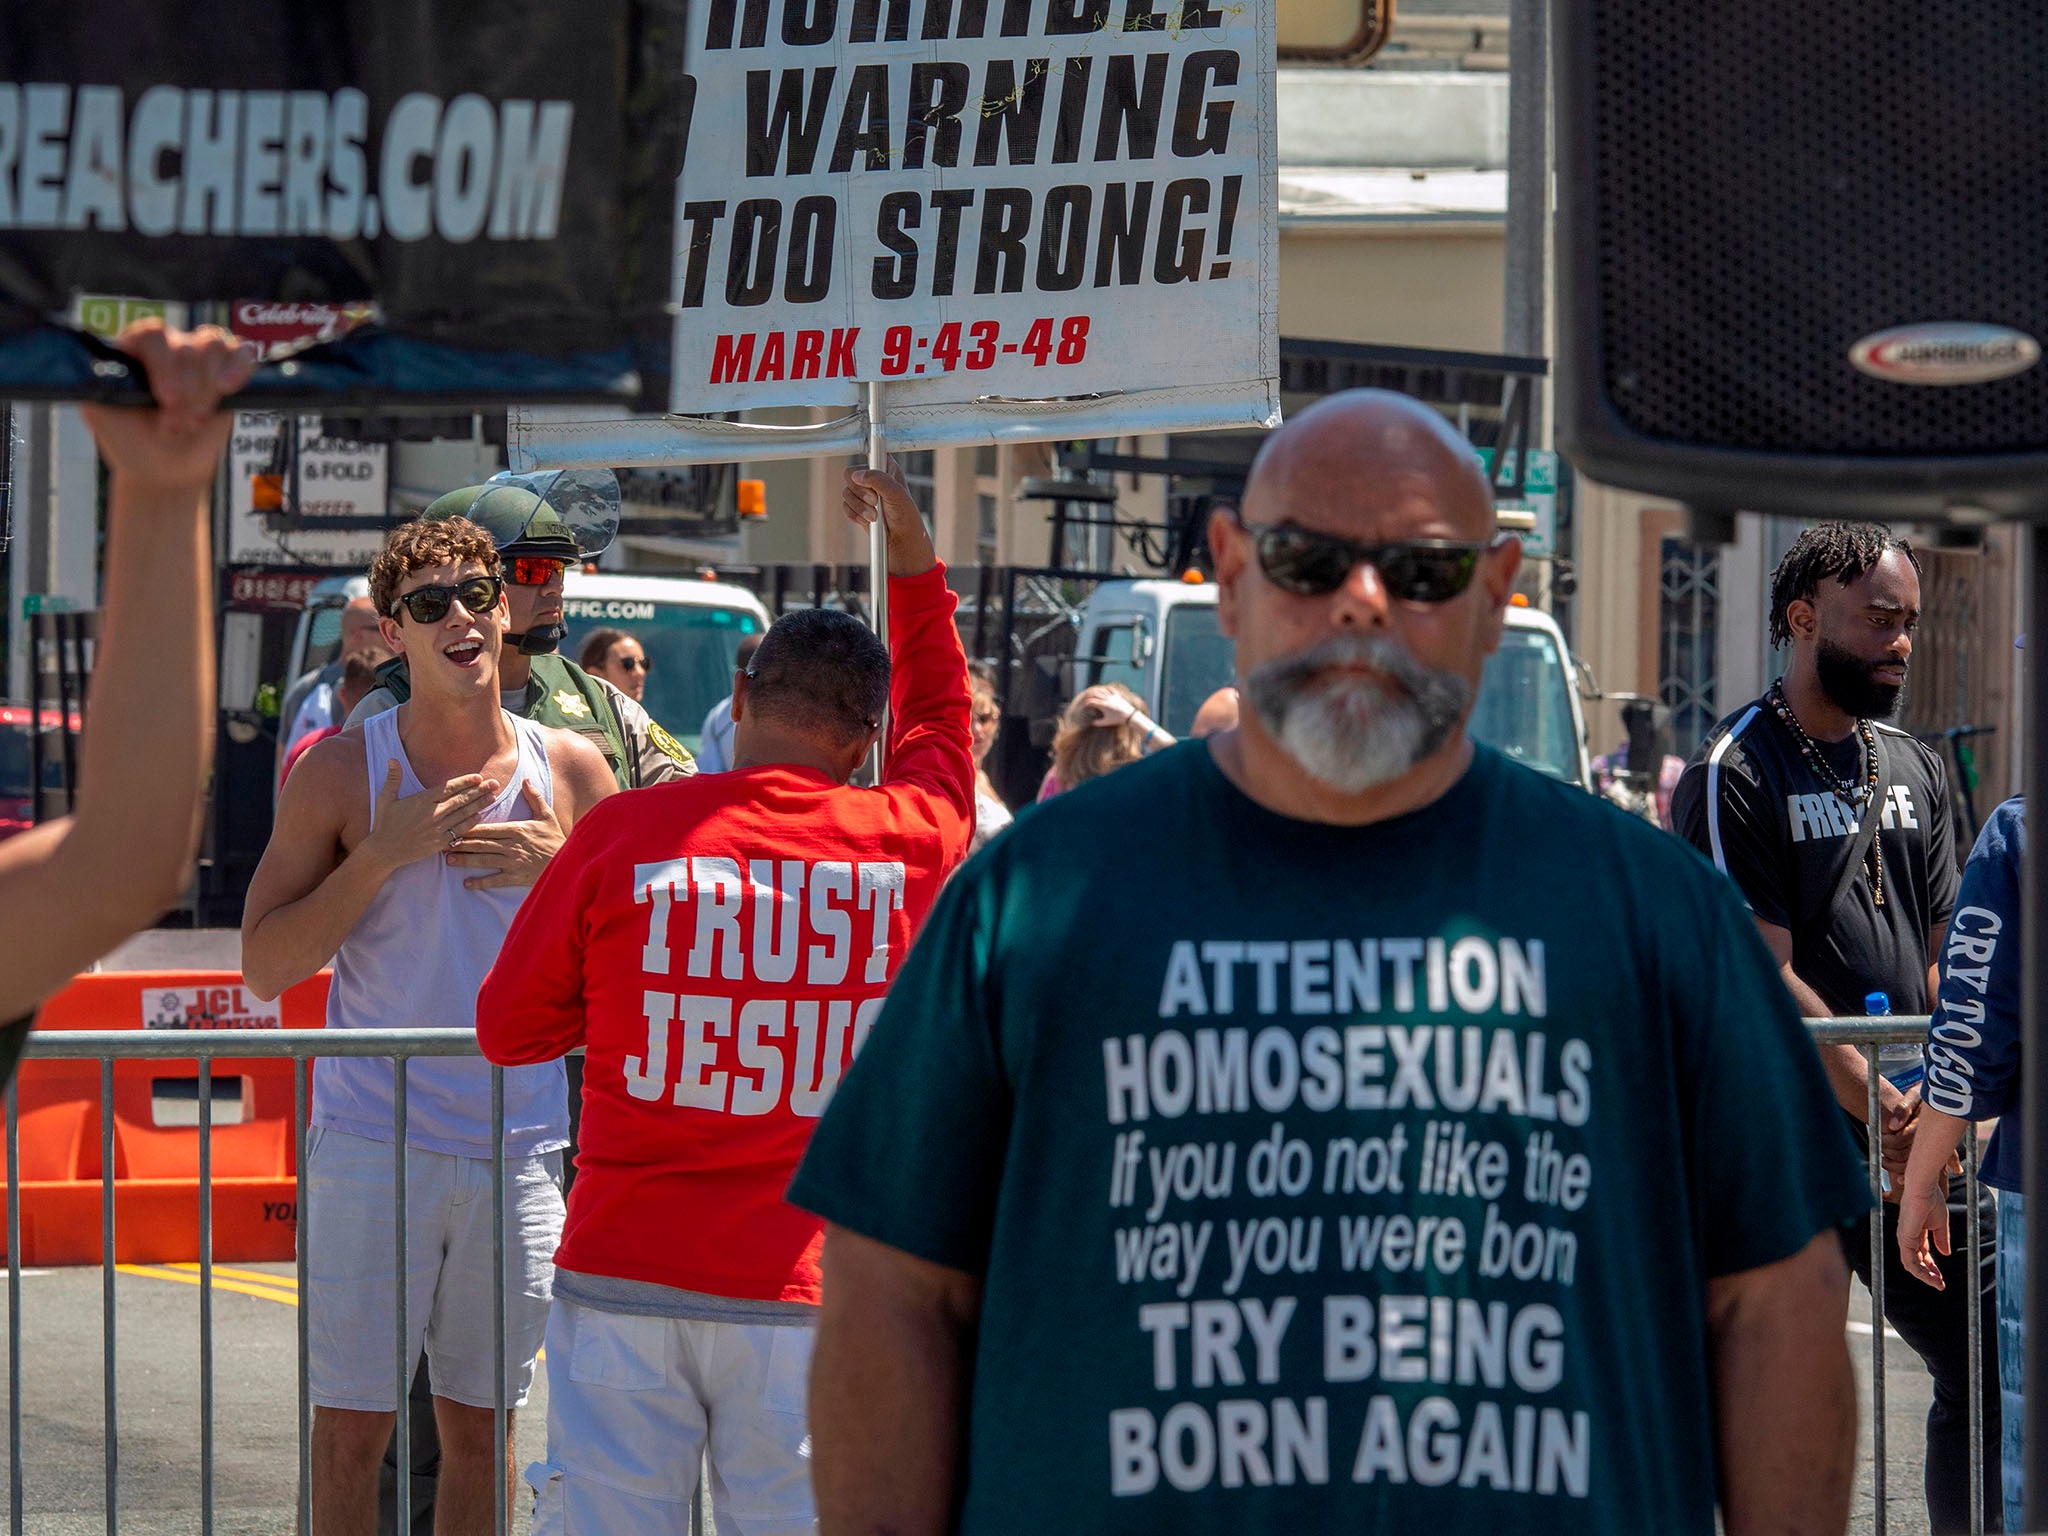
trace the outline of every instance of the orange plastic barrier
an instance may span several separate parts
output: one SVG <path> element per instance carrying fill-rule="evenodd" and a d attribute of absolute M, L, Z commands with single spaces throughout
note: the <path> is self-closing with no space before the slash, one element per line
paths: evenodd
<path fill-rule="evenodd" d="M 98 1264 L 102 1259 L 102 1167 L 101 1070 L 98 1061 L 23 1061 L 17 1075 L 22 1263 L 30 1265 Z M 216 1118 L 211 1151 L 214 1257 L 226 1262 L 291 1259 L 296 1228 L 292 1091 L 293 1063 L 287 1059 L 220 1059 L 213 1064 Z M 198 1072 L 193 1060 L 116 1060 L 113 1088 L 115 1256 L 119 1262 L 195 1261 L 199 1256 L 198 1126 L 158 1124 L 159 1082 L 181 1085 L 168 1102 L 181 1102 Z M 37 1030 L 319 1028 L 324 1022 L 329 976 L 325 972 L 291 989 L 274 1005 L 257 1004 L 232 972 L 110 972 L 80 976 L 45 1004 Z M 246 1115 L 239 1123 L 219 1123 L 237 1078 Z"/>

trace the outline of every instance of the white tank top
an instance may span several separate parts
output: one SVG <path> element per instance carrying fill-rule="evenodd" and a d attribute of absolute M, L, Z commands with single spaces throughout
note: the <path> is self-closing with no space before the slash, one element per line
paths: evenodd
<path fill-rule="evenodd" d="M 436 854 L 406 865 L 388 877 L 335 955 L 327 1013 L 328 1028 L 474 1028 L 477 993 L 527 892 L 522 887 L 470 890 L 463 883 L 477 874 Z M 408 1144 L 427 1151 L 487 1158 L 491 1155 L 489 1064 L 480 1058 L 421 1057 L 408 1067 Z M 394 1140 L 392 1063 L 380 1058 L 327 1058 L 314 1069 L 312 1123 L 387 1143 Z M 552 1151 L 567 1146 L 566 1076 L 561 1060 L 504 1070 L 504 1150 L 508 1158 Z M 529 819 L 521 784 L 529 781 L 552 806 L 552 779 L 542 726 L 508 713 L 519 746 L 518 765 L 503 794 L 480 818 L 488 823 Z M 401 764 L 400 797 L 424 791 L 400 742 L 395 708 L 363 720 L 372 823 L 391 759 Z"/>

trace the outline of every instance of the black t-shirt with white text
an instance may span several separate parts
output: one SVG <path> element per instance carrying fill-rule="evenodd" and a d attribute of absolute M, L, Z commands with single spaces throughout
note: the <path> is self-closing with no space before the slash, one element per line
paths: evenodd
<path fill-rule="evenodd" d="M 1877 839 L 1882 849 L 1884 906 L 1876 906 L 1868 850 L 1845 877 L 1844 864 L 1860 847 L 1856 807 L 1841 799 L 1806 759 L 1796 738 L 1765 698 L 1741 708 L 1715 727 L 1684 772 L 1672 800 L 1673 827 L 1735 881 L 1755 917 L 1792 933 L 1794 970 L 1838 1015 L 1861 1015 L 1868 992 L 1884 991 L 1896 1015 L 1927 1012 L 1928 933 L 1949 919 L 1958 885 L 1947 777 L 1939 758 L 1917 739 L 1891 726 L 1874 724 L 1882 760 Z M 1860 731 L 1841 742 L 1817 744 L 1830 768 L 1848 784 L 1863 780 L 1866 762 Z"/>

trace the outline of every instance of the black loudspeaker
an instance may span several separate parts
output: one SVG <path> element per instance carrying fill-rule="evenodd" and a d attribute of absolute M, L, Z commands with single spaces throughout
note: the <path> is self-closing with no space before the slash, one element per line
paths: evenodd
<path fill-rule="evenodd" d="M 1670 496 L 1698 508 L 1926 522 L 2048 516 L 2048 11 L 2039 0 L 1973 0 L 1947 7 L 1916 0 L 1556 0 L 1560 444 L 1580 471 L 1605 484 Z"/>

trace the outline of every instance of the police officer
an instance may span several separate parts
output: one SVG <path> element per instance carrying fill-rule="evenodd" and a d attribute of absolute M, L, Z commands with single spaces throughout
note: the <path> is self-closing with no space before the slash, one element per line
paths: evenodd
<path fill-rule="evenodd" d="M 559 474 L 506 475 L 439 496 L 422 514 L 423 521 L 462 516 L 486 529 L 502 557 L 512 627 L 499 663 L 505 709 L 541 724 L 582 733 L 603 751 L 623 790 L 654 784 L 696 772 L 691 754 L 634 699 L 555 652 L 565 636 L 562 599 L 566 569 L 608 548 L 617 526 L 616 490 L 607 513 L 596 498 L 569 488 L 587 484 Z M 402 703 L 411 691 L 402 658 L 379 670 L 380 686 L 351 714 L 350 723 Z"/>

